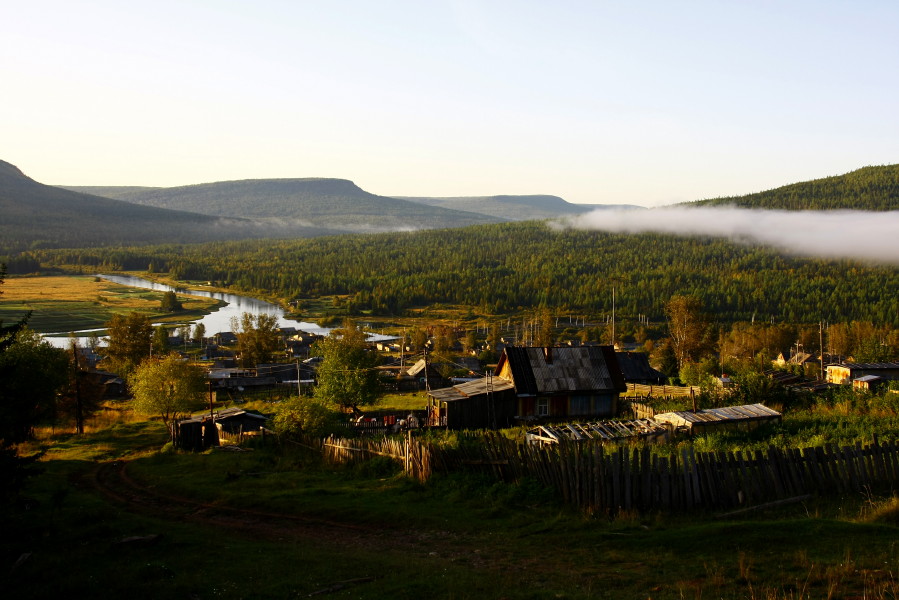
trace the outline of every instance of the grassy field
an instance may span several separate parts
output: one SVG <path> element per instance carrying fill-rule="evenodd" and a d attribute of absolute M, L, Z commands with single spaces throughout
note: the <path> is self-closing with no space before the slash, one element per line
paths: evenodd
<path fill-rule="evenodd" d="M 0 319 L 9 324 L 29 311 L 33 311 L 28 326 L 41 333 L 60 332 L 100 328 L 116 313 L 139 312 L 146 314 L 154 321 L 171 322 L 182 322 L 200 317 L 216 307 L 218 302 L 213 299 L 182 295 L 178 296 L 185 310 L 177 313 L 160 313 L 161 292 L 134 288 L 120 285 L 91 276 L 48 276 L 44 277 L 8 277 L 2 286 L 0 298 Z"/>
<path fill-rule="evenodd" d="M 46 431 L 22 453 L 44 450 L 40 474 L 30 480 L 19 501 L 2 509 L 0 547 L 5 595 L 12 598 L 46 598 L 70 595 L 103 598 L 254 598 L 326 596 L 364 598 L 728 598 L 771 599 L 828 598 L 895 598 L 899 590 L 899 535 L 896 502 L 887 497 L 829 497 L 732 520 L 709 514 L 628 514 L 614 521 L 585 517 L 564 507 L 551 493 L 531 480 L 508 485 L 470 473 L 438 477 L 423 485 L 405 479 L 388 459 L 377 459 L 353 468 L 324 467 L 314 453 L 300 447 L 271 444 L 243 452 L 178 453 L 161 449 L 166 436 L 160 424 L 109 411 L 93 423 L 86 437 Z M 125 462 L 134 487 L 123 493 L 103 489 L 101 473 Z"/>

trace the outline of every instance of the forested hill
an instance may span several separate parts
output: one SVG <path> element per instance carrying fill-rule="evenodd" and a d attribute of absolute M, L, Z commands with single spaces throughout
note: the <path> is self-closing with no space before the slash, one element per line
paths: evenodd
<path fill-rule="evenodd" d="M 690 203 L 691 206 L 728 205 L 751 208 L 798 210 L 823 210 L 846 209 L 876 211 L 899 210 L 899 165 L 865 167 L 846 174 L 793 184 L 762 192 L 741 196 L 708 199 Z"/>
<path fill-rule="evenodd" d="M 0 255 L 30 248 L 89 246 L 156 243 L 191 240 L 200 241 L 233 238 L 235 232 L 245 228 L 247 223 L 232 219 L 213 218 L 203 215 L 136 205 L 121 201 L 78 193 L 39 183 L 28 177 L 12 164 L 0 160 Z"/>
<path fill-rule="evenodd" d="M 363 190 L 349 180 L 320 178 L 301 178 L 297 179 L 265 179 L 230 181 L 166 188 L 135 189 L 127 192 L 121 188 L 111 188 L 111 193 L 126 201 L 144 205 L 189 211 L 209 215 L 228 217 L 301 220 L 309 226 L 356 232 L 381 232 L 442 227 L 458 227 L 495 222 L 499 219 L 485 215 L 433 206 L 372 194 Z M 93 188 L 99 192 L 104 188 Z"/>
<path fill-rule="evenodd" d="M 559 231 L 534 221 L 396 234 L 349 235 L 285 241 L 262 240 L 153 248 L 41 251 L 33 254 L 45 265 L 76 264 L 91 269 L 113 265 L 125 270 L 145 270 L 150 263 L 179 279 L 219 281 L 238 290 L 291 300 L 336 295 L 334 306 L 346 314 L 400 314 L 409 309 L 438 303 L 468 305 L 484 316 L 544 305 L 559 313 L 601 315 L 610 314 L 613 284 L 617 290 L 616 308 L 620 317 L 635 322 L 639 314 L 663 321 L 663 308 L 673 295 L 695 295 L 719 321 L 756 320 L 763 322 L 817 323 L 821 319 L 837 322 L 866 319 L 879 324 L 899 325 L 895 296 L 883 291 L 899 289 L 899 268 L 840 261 L 787 257 L 773 250 L 739 244 L 721 239 L 645 234 L 630 235 L 574 230 Z"/>
<path fill-rule="evenodd" d="M 404 199 L 428 205 L 479 213 L 512 221 L 537 220 L 581 214 L 597 209 L 627 208 L 640 209 L 644 208 L 633 205 L 616 205 L 572 204 L 557 196 L 549 195 L 498 195 L 494 196 L 460 197 L 401 197 Z"/>

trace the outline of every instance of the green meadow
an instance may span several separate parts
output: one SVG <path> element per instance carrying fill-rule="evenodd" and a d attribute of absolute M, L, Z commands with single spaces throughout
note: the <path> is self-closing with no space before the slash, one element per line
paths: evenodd
<path fill-rule="evenodd" d="M 44 333 L 102 328 L 114 314 L 136 311 L 147 315 L 155 321 L 168 322 L 184 322 L 202 317 L 218 306 L 219 301 L 213 299 L 183 295 L 178 296 L 185 310 L 174 313 L 164 313 L 159 310 L 163 293 L 120 285 L 91 276 L 47 276 L 42 277 L 8 277 L 4 283 L 0 297 L 0 319 L 6 323 L 14 322 L 30 311 L 29 327 L 37 332 Z"/>
<path fill-rule="evenodd" d="M 236 451 L 216 450 L 192 455 L 171 450 L 162 425 L 110 410 L 96 419 L 83 437 L 52 429 L 39 431 L 38 440 L 20 449 L 23 455 L 43 453 L 20 496 L 2 512 L 4 594 L 16 598 L 47 598 L 68 595 L 102 598 L 272 598 L 314 596 L 368 598 L 876 598 L 896 598 L 899 587 L 893 575 L 899 571 L 897 504 L 889 495 L 835 496 L 729 518 L 708 514 L 625 514 L 614 520 L 586 516 L 568 508 L 534 480 L 505 483 L 472 472 L 436 476 L 424 485 L 407 479 L 389 459 L 379 458 L 351 467 L 326 466 L 309 448 L 273 441 Z"/>

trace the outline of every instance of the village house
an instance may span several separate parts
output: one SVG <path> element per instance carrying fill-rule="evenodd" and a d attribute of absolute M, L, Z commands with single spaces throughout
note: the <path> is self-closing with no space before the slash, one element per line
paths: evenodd
<path fill-rule="evenodd" d="M 516 422 L 562 420 L 571 417 L 583 418 L 612 417 L 618 412 L 618 396 L 627 389 L 612 346 L 586 346 L 582 347 L 506 347 L 497 365 L 496 375 L 429 392 L 429 424 L 453 429 L 506 427 Z"/>
<path fill-rule="evenodd" d="M 827 382 L 837 384 L 848 385 L 858 378 L 870 375 L 878 376 L 885 380 L 899 380 L 899 362 L 873 363 L 847 363 L 826 366 L 826 378 Z"/>

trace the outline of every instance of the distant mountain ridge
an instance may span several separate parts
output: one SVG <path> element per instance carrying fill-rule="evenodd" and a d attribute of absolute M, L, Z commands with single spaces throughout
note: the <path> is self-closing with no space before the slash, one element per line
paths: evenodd
<path fill-rule="evenodd" d="M 219 182 L 167 188 L 113 188 L 109 191 L 124 201 L 147 206 L 183 210 L 213 216 L 276 220 L 296 220 L 312 227 L 319 227 L 350 232 L 381 232 L 464 226 L 499 222 L 505 220 L 487 215 L 422 204 L 401 199 L 371 194 L 349 180 L 326 178 L 295 178 L 291 179 L 255 179 Z M 103 192 L 104 188 L 94 187 L 95 192 Z"/>
<path fill-rule="evenodd" d="M 706 199 L 685 204 L 692 206 L 713 206 L 728 205 L 747 208 L 757 208 L 795 210 L 834 210 L 839 209 L 877 211 L 899 210 L 899 165 L 885 165 L 864 167 L 845 174 L 792 184 L 766 191 L 740 196 Z"/>
<path fill-rule="evenodd" d="M 425 204 L 479 213 L 513 221 L 548 219 L 581 214 L 599 209 L 640 209 L 645 208 L 634 205 L 572 204 L 555 195 L 497 195 L 495 196 L 458 197 L 400 197 L 403 199 Z"/>
<path fill-rule="evenodd" d="M 203 215 L 136 205 L 117 200 L 83 194 L 39 183 L 28 177 L 18 167 L 0 160 L 0 253 L 40 247 L 53 248 L 66 247 L 159 243 L 174 241 L 180 238 L 198 241 L 233 238 L 235 231 L 246 228 L 251 223 L 233 219 L 212 218 Z"/>

